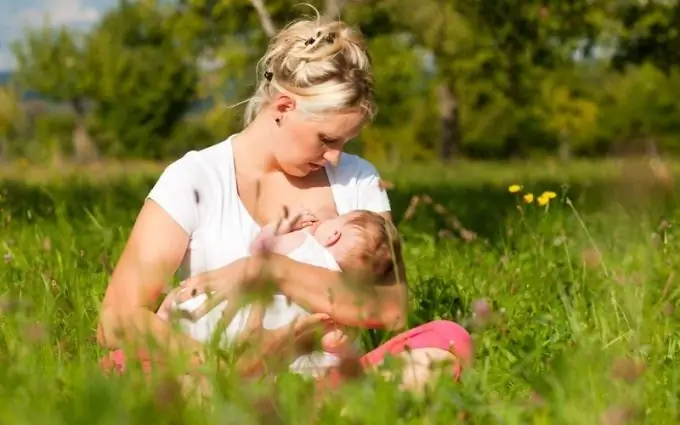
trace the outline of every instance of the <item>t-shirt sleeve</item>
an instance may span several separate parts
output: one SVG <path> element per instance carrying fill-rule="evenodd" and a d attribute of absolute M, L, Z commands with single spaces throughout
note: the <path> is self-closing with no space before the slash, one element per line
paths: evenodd
<path fill-rule="evenodd" d="M 149 193 L 147 199 L 153 200 L 162 208 L 190 235 L 198 228 L 200 220 L 204 216 L 210 189 L 210 181 L 208 173 L 200 162 L 195 156 L 196 152 L 189 152 L 184 156 L 167 166 Z"/>
<path fill-rule="evenodd" d="M 357 201 L 357 209 L 362 209 L 378 213 L 391 211 L 391 206 L 387 192 L 383 186 L 380 174 L 374 166 L 369 162 L 361 158 L 357 157 L 357 175 L 356 179 Z"/>

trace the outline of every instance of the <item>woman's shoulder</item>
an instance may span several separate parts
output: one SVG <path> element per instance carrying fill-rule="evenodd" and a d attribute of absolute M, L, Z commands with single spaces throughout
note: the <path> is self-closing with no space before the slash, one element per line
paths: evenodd
<path fill-rule="evenodd" d="M 337 182 L 343 182 L 347 183 L 354 182 L 358 182 L 367 179 L 380 178 L 380 175 L 377 169 L 371 162 L 360 156 L 355 154 L 343 153 L 338 164 L 334 169 Z"/>
<path fill-rule="evenodd" d="M 173 164 L 189 168 L 195 168 L 199 167 L 208 170 L 222 170 L 231 163 L 232 154 L 231 145 L 231 137 L 222 141 L 203 148 L 189 151 L 182 156 L 175 160 Z"/>
<path fill-rule="evenodd" d="M 168 178 L 178 180 L 192 181 L 194 184 L 205 185 L 222 185 L 229 179 L 231 168 L 229 167 L 232 163 L 232 157 L 230 139 L 225 140 L 201 149 L 193 150 L 187 152 L 167 165 L 163 173 Z"/>
<path fill-rule="evenodd" d="M 229 168 L 224 165 L 232 163 L 229 159 L 231 154 L 229 140 L 223 141 L 203 149 L 190 151 L 167 165 L 149 193 L 148 198 L 152 199 L 172 215 L 188 233 L 192 233 L 197 227 L 199 222 L 207 218 L 210 214 L 212 203 L 218 202 L 230 186 Z"/>
<path fill-rule="evenodd" d="M 333 167 L 332 184 L 335 195 L 336 205 L 340 214 L 353 210 L 362 209 L 378 212 L 383 212 L 391 210 L 389 199 L 382 183 L 380 174 L 376 167 L 369 161 L 355 154 L 343 153 L 337 166 Z"/>

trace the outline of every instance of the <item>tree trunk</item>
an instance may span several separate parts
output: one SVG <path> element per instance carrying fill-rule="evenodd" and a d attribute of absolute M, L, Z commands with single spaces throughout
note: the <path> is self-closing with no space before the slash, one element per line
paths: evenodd
<path fill-rule="evenodd" d="M 7 162 L 7 142 L 5 137 L 4 136 L 0 136 L 0 164 L 3 164 Z"/>
<path fill-rule="evenodd" d="M 342 11 L 347 1 L 348 0 L 324 0 L 324 8 L 323 12 L 322 17 L 326 19 L 339 19 Z"/>
<path fill-rule="evenodd" d="M 99 153 L 95 144 L 92 140 L 87 130 L 84 117 L 85 111 L 82 99 L 73 99 L 72 105 L 76 114 L 76 121 L 72 139 L 75 158 L 76 162 L 85 163 L 99 159 Z"/>
<path fill-rule="evenodd" d="M 250 0 L 250 1 L 257 13 L 261 24 L 263 29 L 265 33 L 268 37 L 272 37 L 276 34 L 277 30 L 275 25 L 271 17 L 264 4 L 264 0 Z"/>
<path fill-rule="evenodd" d="M 566 134 L 561 134 L 559 140 L 559 147 L 558 152 L 559 160 L 563 162 L 569 161 L 571 157 L 571 152 L 570 137 Z"/>
<path fill-rule="evenodd" d="M 250 0 L 250 2 L 256 11 L 258 15 L 263 30 L 268 37 L 273 37 L 277 32 L 277 27 L 274 22 L 264 3 L 264 0 Z M 346 4 L 347 0 L 324 0 L 324 8 L 322 14 L 322 18 L 327 19 L 339 19 L 340 15 Z"/>
<path fill-rule="evenodd" d="M 646 155 L 653 158 L 657 158 L 660 156 L 658 146 L 656 142 L 656 138 L 652 137 L 649 136 L 645 138 L 645 151 Z"/>
<path fill-rule="evenodd" d="M 521 76 L 522 70 L 521 66 L 517 62 L 517 58 L 521 55 L 522 49 L 516 42 L 511 41 L 506 45 L 508 62 L 505 74 L 508 81 L 507 85 L 503 92 L 513 106 L 514 114 L 513 120 L 515 129 L 509 134 L 505 144 L 505 156 L 512 158 L 522 156 L 524 153 L 525 144 L 520 129 L 522 123 L 525 105 L 530 104 L 530 99 L 527 99 L 527 91 L 523 89 Z"/>
<path fill-rule="evenodd" d="M 456 155 L 460 152 L 461 139 L 460 118 L 459 104 L 456 93 L 452 88 L 452 85 L 446 82 L 441 82 L 437 89 L 437 94 L 439 110 L 441 131 L 441 143 L 440 158 L 446 162 L 453 160 Z"/>

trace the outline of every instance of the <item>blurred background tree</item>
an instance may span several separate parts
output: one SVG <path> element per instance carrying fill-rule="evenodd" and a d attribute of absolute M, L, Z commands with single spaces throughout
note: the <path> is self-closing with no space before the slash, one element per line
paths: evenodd
<path fill-rule="evenodd" d="M 13 45 L 18 67 L 16 77 L 18 83 L 44 96 L 50 101 L 68 104 L 74 114 L 72 129 L 72 149 L 77 161 L 86 161 L 98 158 L 98 150 L 87 129 L 85 120 L 87 100 L 91 97 L 95 81 L 84 57 L 86 48 L 87 38 L 63 28 L 54 28 L 46 25 L 40 28 L 28 30 L 21 42 Z"/>
<path fill-rule="evenodd" d="M 0 163 L 8 161 L 8 139 L 14 135 L 21 119 L 21 111 L 19 107 L 19 99 L 17 94 L 13 87 L 10 86 L 0 87 Z"/>
<path fill-rule="evenodd" d="M 375 68 L 379 115 L 348 148 L 376 162 L 396 165 L 403 162 L 476 158 L 500 159 L 552 156 L 565 160 L 576 157 L 631 154 L 676 154 L 680 145 L 679 60 L 680 6 L 677 1 L 638 2 L 530 0 L 520 3 L 503 0 L 385 0 L 318 0 L 309 2 L 328 17 L 339 16 L 363 32 L 370 47 Z M 242 127 L 243 102 L 254 91 L 255 64 L 264 51 L 269 35 L 293 19 L 313 11 L 291 0 L 148 0 L 118 2 L 87 34 L 47 25 L 32 30 L 13 48 L 18 63 L 11 78 L 21 87 L 17 108 L 25 113 L 24 125 L 2 126 L 6 150 L 37 158 L 63 151 L 80 161 L 102 158 L 145 158 L 169 160 L 190 149 L 200 149 L 225 138 Z"/>

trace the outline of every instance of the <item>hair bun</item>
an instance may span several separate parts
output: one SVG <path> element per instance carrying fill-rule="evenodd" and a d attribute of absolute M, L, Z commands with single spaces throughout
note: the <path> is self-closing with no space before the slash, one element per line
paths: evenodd
<path fill-rule="evenodd" d="M 373 81 L 370 66 L 370 60 L 362 35 L 341 21 L 323 22 L 319 19 L 303 19 L 291 23 L 278 32 L 270 41 L 267 51 L 258 64 L 259 75 L 263 77 L 254 96 L 250 99 L 246 113 L 246 124 L 250 122 L 259 111 L 278 92 L 295 97 L 302 109 L 307 109 L 311 112 L 320 112 L 324 110 L 338 110 L 357 107 L 363 109 L 372 117 L 374 108 L 372 96 Z"/>

